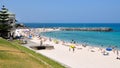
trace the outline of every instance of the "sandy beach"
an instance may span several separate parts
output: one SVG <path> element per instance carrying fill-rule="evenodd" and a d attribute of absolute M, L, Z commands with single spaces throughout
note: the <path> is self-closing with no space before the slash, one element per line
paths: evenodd
<path fill-rule="evenodd" d="M 47 44 L 54 46 L 54 49 L 50 50 L 33 50 L 36 51 L 38 53 L 42 54 L 62 64 L 66 66 L 66 68 L 120 68 L 120 60 L 115 58 L 117 57 L 116 51 L 115 53 L 112 51 L 105 51 L 106 50 L 102 48 L 102 52 L 100 49 L 101 48 L 95 47 L 88 46 L 84 47 L 83 48 L 82 44 L 77 44 L 74 53 L 71 49 L 69 52 L 69 46 L 65 46 L 65 45 L 69 45 L 72 43 L 64 43 L 64 44 L 63 46 L 63 42 L 59 40 L 58 39 L 59 43 L 57 44 L 53 41 L 55 40 L 51 40 L 50 42 L 49 38 L 43 37 L 42 38 L 43 41 L 44 39 L 43 43 L 44 45 Z M 35 36 L 31 39 L 29 40 L 32 42 L 34 42 L 39 45 L 40 43 L 40 39 L 37 37 Z M 110 54 L 107 55 L 103 55 L 103 53 L 104 51 L 108 53 Z"/>

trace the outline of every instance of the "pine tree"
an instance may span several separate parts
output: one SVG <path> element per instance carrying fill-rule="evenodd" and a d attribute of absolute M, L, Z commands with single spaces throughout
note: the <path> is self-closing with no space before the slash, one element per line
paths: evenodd
<path fill-rule="evenodd" d="M 10 32 L 11 27 L 9 23 L 9 16 L 8 9 L 4 8 L 6 7 L 4 5 L 2 9 L 0 12 L 0 36 L 4 38 L 9 38 L 8 34 L 9 35 L 8 33 Z"/>

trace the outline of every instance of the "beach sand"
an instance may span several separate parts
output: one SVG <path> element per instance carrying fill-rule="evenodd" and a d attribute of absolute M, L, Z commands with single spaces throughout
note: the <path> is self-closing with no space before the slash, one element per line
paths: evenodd
<path fill-rule="evenodd" d="M 67 46 L 63 45 L 61 41 L 58 42 L 61 42 L 57 44 L 55 43 L 53 42 L 55 41 L 49 41 L 48 37 L 47 40 L 42 43 L 44 44 L 48 44 L 54 46 L 54 49 L 50 50 L 33 50 L 36 51 L 38 53 L 42 54 L 62 64 L 66 66 L 66 68 L 120 68 L 120 60 L 116 59 L 117 55 L 112 52 L 114 51 L 109 51 L 109 53 L 108 51 L 109 55 L 103 55 L 103 53 L 101 53 L 101 50 L 100 52 L 98 47 L 96 47 L 92 48 L 91 46 L 83 47 L 80 43 L 78 47 L 77 45 L 74 52 L 72 51 L 73 50 L 69 51 L 69 46 Z M 40 39 L 36 37 L 32 38 L 30 41 L 37 43 L 35 44 L 40 44 Z M 68 44 L 66 43 L 65 43 L 66 45 Z"/>
<path fill-rule="evenodd" d="M 96 52 L 91 52 L 90 48 L 89 50 L 90 47 L 87 47 L 85 48 L 81 46 L 79 47 L 83 49 L 77 49 L 77 47 L 73 53 L 72 49 L 71 51 L 69 51 L 69 47 L 67 46 L 65 46 L 60 44 L 56 44 L 52 42 L 47 41 L 44 43 L 49 44 L 54 46 L 54 49 L 52 50 L 37 50 L 35 51 L 46 56 L 59 62 L 64 64 L 69 67 L 74 68 L 120 68 L 120 60 L 116 59 L 116 54 L 112 53 L 114 52 L 109 52 L 109 55 L 106 55 L 106 56 L 101 53 L 101 51 L 98 51 L 98 48 L 94 48 L 94 51 Z M 39 40 L 34 38 L 34 39 L 30 41 L 32 41 L 39 44 Z"/>

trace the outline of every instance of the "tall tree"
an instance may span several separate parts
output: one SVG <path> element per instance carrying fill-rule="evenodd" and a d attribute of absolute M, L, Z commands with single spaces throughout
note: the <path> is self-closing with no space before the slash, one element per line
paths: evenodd
<path fill-rule="evenodd" d="M 9 17 L 8 8 L 7 10 L 3 4 L 2 10 L 0 12 L 0 36 L 4 38 L 8 38 L 9 36 L 9 34 L 8 34 L 10 31 L 11 27 L 9 23 Z"/>

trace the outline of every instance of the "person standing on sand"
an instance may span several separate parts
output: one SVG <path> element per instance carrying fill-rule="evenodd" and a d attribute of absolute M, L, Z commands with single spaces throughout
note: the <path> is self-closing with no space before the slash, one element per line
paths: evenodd
<path fill-rule="evenodd" d="M 43 44 L 42 39 L 40 39 L 40 46 L 44 45 Z"/>
<path fill-rule="evenodd" d="M 75 49 L 75 45 L 70 45 L 69 47 L 69 51 L 72 49 L 74 53 Z"/>

